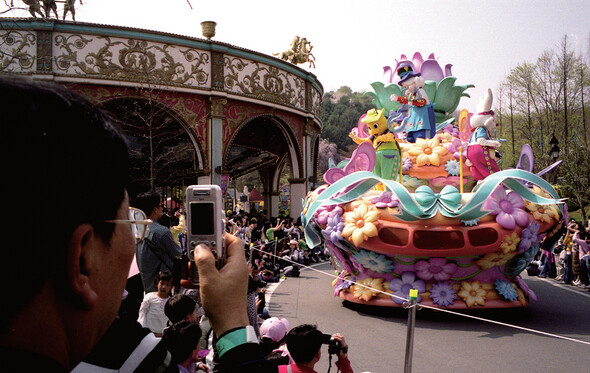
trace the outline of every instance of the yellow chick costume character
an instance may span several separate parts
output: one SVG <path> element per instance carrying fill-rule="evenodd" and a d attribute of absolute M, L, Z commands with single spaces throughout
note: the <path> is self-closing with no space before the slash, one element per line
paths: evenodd
<path fill-rule="evenodd" d="M 373 172 L 380 177 L 386 179 L 397 179 L 400 170 L 401 158 L 401 151 L 393 133 L 388 129 L 387 120 L 383 114 L 384 109 L 379 110 L 371 109 L 361 121 L 367 125 L 370 136 L 366 138 L 358 137 L 353 131 L 349 135 L 355 143 L 360 144 L 363 142 L 371 142 L 376 151 L 376 163 Z"/>

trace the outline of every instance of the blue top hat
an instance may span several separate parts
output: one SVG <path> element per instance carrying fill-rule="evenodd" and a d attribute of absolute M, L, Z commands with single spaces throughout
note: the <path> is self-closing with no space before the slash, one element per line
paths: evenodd
<path fill-rule="evenodd" d="M 397 74 L 400 78 L 400 81 L 397 83 L 401 85 L 404 81 L 405 81 L 413 77 L 421 76 L 421 73 L 414 73 L 411 64 L 407 63 L 404 63 L 400 64 L 397 70 Z"/>

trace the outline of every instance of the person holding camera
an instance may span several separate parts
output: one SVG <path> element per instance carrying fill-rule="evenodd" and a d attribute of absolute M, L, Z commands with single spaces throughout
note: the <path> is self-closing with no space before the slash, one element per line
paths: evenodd
<path fill-rule="evenodd" d="M 323 344 L 328 344 L 330 357 L 337 354 L 338 359 L 336 363 L 339 371 L 345 373 L 353 373 L 350 363 L 347 356 L 348 347 L 343 336 L 337 333 L 332 335 L 324 334 L 314 325 L 304 324 L 291 329 L 286 336 L 286 344 L 294 364 L 279 366 L 278 372 L 283 373 L 287 372 L 292 373 L 310 373 L 315 372 L 314 367 L 321 357 L 321 348 Z"/>

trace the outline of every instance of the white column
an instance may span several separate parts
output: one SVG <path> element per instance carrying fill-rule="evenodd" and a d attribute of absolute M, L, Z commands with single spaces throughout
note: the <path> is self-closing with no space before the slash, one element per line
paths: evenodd
<path fill-rule="evenodd" d="M 302 201 L 307 194 L 307 184 L 305 179 L 289 179 L 290 187 L 290 217 L 295 219 L 300 216 L 303 209 Z"/>
<path fill-rule="evenodd" d="M 224 115 L 223 110 L 228 100 L 222 98 L 210 97 L 211 107 L 209 123 L 209 147 L 210 171 L 211 169 L 210 180 L 211 184 L 220 185 L 221 187 L 221 178 L 223 163 L 223 121 Z"/>

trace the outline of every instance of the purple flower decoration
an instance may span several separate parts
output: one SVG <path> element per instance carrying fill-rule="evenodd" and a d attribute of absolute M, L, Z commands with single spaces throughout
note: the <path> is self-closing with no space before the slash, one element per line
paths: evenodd
<path fill-rule="evenodd" d="M 517 284 L 527 296 L 531 299 L 535 301 L 539 300 L 538 299 L 536 295 L 528 286 L 525 282 L 520 276 L 516 276 L 514 279 Z"/>
<path fill-rule="evenodd" d="M 459 159 L 461 155 L 459 149 L 462 145 L 463 149 L 462 147 L 463 158 L 466 159 L 467 149 L 467 142 L 465 142 L 457 138 L 453 138 L 450 143 L 448 143 L 447 147 L 447 151 L 452 154 L 457 159 Z"/>
<path fill-rule="evenodd" d="M 337 215 L 339 217 L 342 215 L 343 211 L 341 207 L 337 205 L 331 205 L 327 206 L 321 205 L 317 210 L 317 221 L 320 225 L 324 225 L 328 223 L 327 222 L 328 218 Z"/>
<path fill-rule="evenodd" d="M 456 292 L 453 288 L 451 282 L 446 281 L 433 284 L 430 291 L 431 295 L 430 296 L 434 303 L 442 307 L 447 307 L 452 304 L 453 304 L 455 299 L 457 299 Z"/>
<path fill-rule="evenodd" d="M 336 264 L 338 266 L 342 269 L 350 273 L 355 273 L 355 272 L 348 263 L 346 259 L 340 251 L 338 247 L 334 245 L 331 241 L 326 241 L 325 245 L 329 252 L 332 257 L 333 257 Z M 321 231 L 324 232 L 326 231 Z"/>
<path fill-rule="evenodd" d="M 536 243 L 537 239 L 537 235 L 540 225 L 535 220 L 531 220 L 531 221 L 528 227 L 522 231 L 521 237 L 521 241 L 519 243 L 518 248 L 518 252 L 527 251 L 532 245 Z"/>
<path fill-rule="evenodd" d="M 459 136 L 459 132 L 458 128 L 457 128 L 452 125 L 447 125 L 449 126 L 444 127 L 443 132 L 449 133 L 452 136 L 456 138 L 460 137 Z"/>
<path fill-rule="evenodd" d="M 429 261 L 421 260 L 417 262 L 415 266 L 418 277 L 424 280 L 429 280 L 433 278 L 438 281 L 444 281 L 450 279 L 451 275 L 456 272 L 458 266 L 454 263 L 447 263 L 447 260 L 443 258 L 431 258 Z"/>
<path fill-rule="evenodd" d="M 509 281 L 508 283 L 508 281 L 501 279 L 499 279 L 495 281 L 495 287 L 499 294 L 503 296 L 506 300 L 513 301 L 518 299 L 518 295 L 516 291 Z"/>
<path fill-rule="evenodd" d="M 507 195 L 503 187 L 497 187 L 485 203 L 483 207 L 486 210 L 490 210 L 491 215 L 496 215 L 496 222 L 504 228 L 512 230 L 516 227 L 516 224 L 523 227 L 529 224 L 529 214 L 522 209 L 525 205 L 525 203 L 521 196 L 511 190 Z"/>
<path fill-rule="evenodd" d="M 371 198 L 371 203 L 375 205 L 375 207 L 379 208 L 383 208 L 390 207 L 392 208 L 397 206 L 399 201 L 398 200 L 393 194 L 393 193 L 389 191 L 385 191 L 379 196 L 372 199 Z"/>
<path fill-rule="evenodd" d="M 425 292 L 426 288 L 424 281 L 417 279 L 414 273 L 410 272 L 403 272 L 400 279 L 395 277 L 390 283 L 389 288 L 394 292 L 394 296 L 392 298 L 396 303 L 401 304 L 409 298 L 409 293 L 411 289 L 418 289 L 418 294 L 417 300 L 418 304 L 421 300 L 421 296 L 419 294 Z"/>
<path fill-rule="evenodd" d="M 347 279 L 345 280 L 339 277 L 336 283 L 335 290 L 335 296 L 338 296 L 339 294 L 342 290 L 350 288 L 354 283 L 354 277 L 351 281 Z"/>
<path fill-rule="evenodd" d="M 402 171 L 408 171 L 413 165 L 413 164 L 410 158 L 406 157 L 403 157 L 402 166 Z"/>
<path fill-rule="evenodd" d="M 339 214 L 332 214 L 328 217 L 326 225 L 326 229 L 321 231 L 330 239 L 328 240 L 335 244 L 344 238 L 342 236 L 342 231 L 345 225 L 341 219 Z"/>

